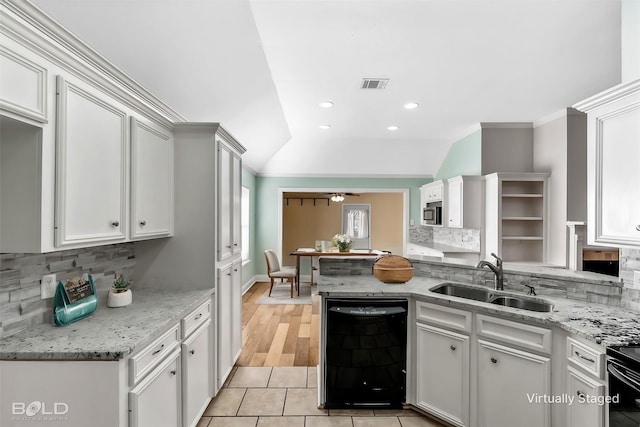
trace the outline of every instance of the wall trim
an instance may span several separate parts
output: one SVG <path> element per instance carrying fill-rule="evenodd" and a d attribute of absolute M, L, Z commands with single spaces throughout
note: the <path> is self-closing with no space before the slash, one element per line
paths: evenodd
<path fill-rule="evenodd" d="M 505 129 L 512 128 L 533 128 L 533 122 L 481 122 L 480 125 L 482 129 L 491 128 L 501 128 Z"/>
<path fill-rule="evenodd" d="M 256 280 L 257 276 L 253 276 L 246 282 L 242 285 L 242 295 L 243 295 L 252 288 L 254 284 L 258 282 L 258 280 Z"/>
<path fill-rule="evenodd" d="M 536 128 L 546 124 L 552 121 L 554 121 L 560 118 L 566 117 L 568 114 L 567 107 L 556 112 L 543 117 L 540 119 L 533 122 L 533 128 Z"/>
<path fill-rule="evenodd" d="M 355 174 L 351 175 L 337 174 L 316 174 L 294 173 L 263 173 L 259 172 L 255 175 L 259 177 L 276 178 L 292 178 L 290 177 L 299 178 L 342 178 L 346 179 L 353 178 L 366 178 L 407 179 L 432 179 L 435 177 L 431 174 L 418 175 L 414 174 Z"/>

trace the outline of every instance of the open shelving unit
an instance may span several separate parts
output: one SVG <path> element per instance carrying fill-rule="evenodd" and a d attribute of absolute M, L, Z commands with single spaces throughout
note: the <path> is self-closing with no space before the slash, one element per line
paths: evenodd
<path fill-rule="evenodd" d="M 486 176 L 486 205 L 485 254 L 493 252 L 497 254 L 506 262 L 538 263 L 543 264 L 546 260 L 546 198 L 548 174 L 544 173 L 495 173 Z"/>

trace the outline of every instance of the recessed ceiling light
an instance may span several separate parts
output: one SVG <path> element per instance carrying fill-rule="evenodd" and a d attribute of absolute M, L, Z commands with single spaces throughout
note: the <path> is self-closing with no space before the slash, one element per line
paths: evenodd
<path fill-rule="evenodd" d="M 419 104 L 414 102 L 408 102 L 410 103 L 406 103 L 404 106 L 405 109 L 413 109 L 417 108 Z"/>
<path fill-rule="evenodd" d="M 387 130 L 391 131 L 395 131 L 399 129 L 399 126 L 395 125 L 392 125 L 387 127 Z"/>
<path fill-rule="evenodd" d="M 320 103 L 319 106 L 323 108 L 330 108 L 334 106 L 334 103 L 330 101 L 324 101 Z"/>
<path fill-rule="evenodd" d="M 331 126 L 329 125 L 324 124 L 326 125 L 320 125 L 319 128 L 323 130 L 327 130 L 331 128 Z"/>

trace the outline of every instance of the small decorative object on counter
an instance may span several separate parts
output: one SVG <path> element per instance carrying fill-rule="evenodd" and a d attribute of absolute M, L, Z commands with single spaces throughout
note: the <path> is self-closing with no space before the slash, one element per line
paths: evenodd
<path fill-rule="evenodd" d="M 335 234 L 332 240 L 333 245 L 337 247 L 340 252 L 348 252 L 350 249 L 352 244 L 352 240 L 348 235 L 344 234 Z"/>
<path fill-rule="evenodd" d="M 123 275 L 121 275 L 114 280 L 113 285 L 108 294 L 108 299 L 107 306 L 114 308 L 119 307 L 123 307 L 131 304 L 132 300 L 132 292 L 129 288 L 130 286 L 130 282 L 124 279 Z"/>
<path fill-rule="evenodd" d="M 91 274 L 71 279 L 64 284 L 59 280 L 53 302 L 54 308 L 54 321 L 57 326 L 65 326 L 88 316 L 92 314 L 97 308 L 97 295 Z"/>
<path fill-rule="evenodd" d="M 407 259 L 401 256 L 395 255 L 383 255 L 376 260 L 373 266 L 373 275 L 379 280 L 385 283 L 404 283 L 410 280 L 413 276 L 413 267 L 411 262 Z"/>

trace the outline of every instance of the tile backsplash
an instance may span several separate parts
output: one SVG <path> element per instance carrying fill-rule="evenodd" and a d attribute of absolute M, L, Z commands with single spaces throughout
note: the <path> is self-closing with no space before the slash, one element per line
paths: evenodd
<path fill-rule="evenodd" d="M 634 278 L 634 271 L 640 271 L 640 249 L 631 249 L 621 248 L 620 251 L 619 274 L 625 285 L 622 291 L 622 307 L 629 308 L 640 312 L 640 289 L 631 289 Z"/>
<path fill-rule="evenodd" d="M 429 226 L 415 225 L 409 227 L 409 241 L 416 244 L 435 243 L 447 245 L 466 249 L 480 251 L 480 229 L 470 229 L 446 227 L 435 227 Z"/>
<path fill-rule="evenodd" d="M 0 338 L 14 334 L 35 324 L 52 322 L 53 298 L 41 300 L 40 283 L 42 275 L 55 273 L 57 281 L 63 281 L 87 273 L 92 274 L 97 289 L 108 289 L 116 275 L 122 274 L 129 279 L 133 278 L 135 259 L 133 242 L 122 244 L 78 249 L 41 254 L 8 253 L 0 254 Z"/>

